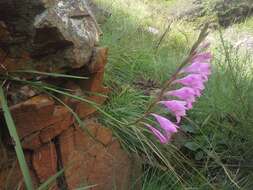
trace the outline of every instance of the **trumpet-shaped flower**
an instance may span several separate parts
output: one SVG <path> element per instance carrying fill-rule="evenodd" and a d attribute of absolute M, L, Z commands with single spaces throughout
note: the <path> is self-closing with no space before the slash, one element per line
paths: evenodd
<path fill-rule="evenodd" d="M 145 125 L 155 136 L 160 142 L 160 143 L 165 144 L 169 142 L 171 137 L 171 135 L 167 134 L 166 136 L 164 135 L 157 129 L 148 124 L 145 124 Z"/>
<path fill-rule="evenodd" d="M 207 81 L 208 79 L 208 77 L 211 73 L 211 67 L 209 63 L 205 63 L 199 62 L 195 61 L 197 62 L 194 62 L 190 65 L 186 67 L 181 70 L 181 73 L 191 73 L 200 74 L 203 78 L 203 80 Z"/>
<path fill-rule="evenodd" d="M 200 95 L 200 91 L 201 91 L 205 88 L 203 83 L 204 83 L 202 76 L 199 74 L 191 74 L 185 77 L 174 81 L 174 83 L 177 83 L 182 84 L 188 87 L 192 87 L 190 88 L 194 89 L 195 93 L 199 96 Z"/>
<path fill-rule="evenodd" d="M 184 101 L 174 100 L 170 100 L 172 101 L 161 101 L 158 103 L 162 104 L 170 111 L 176 116 L 177 123 L 179 123 L 181 121 L 181 117 L 186 115 L 186 111 L 187 109 L 186 104 L 188 104 Z"/>
<path fill-rule="evenodd" d="M 197 95 L 195 91 L 192 88 L 188 87 L 182 87 L 182 88 L 175 90 L 169 91 L 165 93 L 165 96 L 173 96 L 178 98 L 187 102 L 187 108 L 190 109 L 192 108 L 192 103 L 196 101 L 196 100 L 195 96 Z"/>
<path fill-rule="evenodd" d="M 178 126 L 173 123 L 169 120 L 164 117 L 161 116 L 157 114 L 152 113 L 151 115 L 154 116 L 157 121 L 162 129 L 164 130 L 166 134 L 172 134 L 177 132 L 177 128 L 179 128 Z"/>
<path fill-rule="evenodd" d="M 210 62 L 212 57 L 210 52 L 199 52 L 209 46 L 207 44 L 199 48 L 199 51 L 195 51 L 196 55 L 192 58 L 191 63 L 187 66 L 183 67 L 179 73 L 180 74 L 187 75 L 182 78 L 176 79 L 175 81 L 172 77 L 173 81 L 172 84 L 180 84 L 184 86 L 179 89 L 172 90 L 162 94 L 162 95 L 164 99 L 158 98 L 159 101 L 155 102 L 156 103 L 161 104 L 167 108 L 176 118 L 176 124 L 172 122 L 168 119 L 160 115 L 153 113 L 149 114 L 154 117 L 161 128 L 160 130 L 148 124 L 144 124 L 155 136 L 162 144 L 164 144 L 170 141 L 172 135 L 177 132 L 179 127 L 176 125 L 181 121 L 181 117 L 185 116 L 187 110 L 192 108 L 192 104 L 196 101 L 196 97 L 201 96 L 201 92 L 205 89 L 204 83 L 208 80 L 208 78 L 211 73 L 211 67 Z M 164 98 L 165 96 L 176 97 L 175 99 L 171 99 L 169 100 Z M 175 76 L 178 77 L 178 75 Z"/>

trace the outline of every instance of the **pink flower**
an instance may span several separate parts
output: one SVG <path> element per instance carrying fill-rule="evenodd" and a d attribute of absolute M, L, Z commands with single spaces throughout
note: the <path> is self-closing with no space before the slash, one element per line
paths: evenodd
<path fill-rule="evenodd" d="M 170 100 L 172 101 L 162 101 L 158 102 L 166 106 L 168 110 L 170 110 L 176 117 L 177 122 L 178 124 L 181 120 L 181 117 L 186 115 L 186 111 L 187 109 L 186 104 L 188 104 L 184 101 L 174 100 Z"/>
<path fill-rule="evenodd" d="M 199 62 L 195 61 L 197 62 L 194 62 L 190 65 L 186 67 L 181 70 L 181 73 L 191 73 L 200 74 L 206 82 L 208 79 L 208 77 L 211 73 L 211 67 L 209 63 L 205 63 Z"/>
<path fill-rule="evenodd" d="M 149 114 L 152 115 L 160 126 L 161 129 L 158 129 L 148 124 L 144 124 L 154 135 L 162 144 L 168 143 L 170 140 L 173 134 L 178 132 L 178 128 L 177 124 L 180 123 L 182 117 L 186 115 L 186 111 L 192 108 L 192 104 L 196 101 L 196 97 L 200 96 L 205 87 L 204 84 L 208 79 L 209 75 L 211 75 L 211 67 L 210 63 L 212 57 L 210 52 L 201 52 L 206 48 L 210 45 L 209 44 L 205 44 L 195 51 L 195 55 L 192 59 L 190 64 L 182 68 L 179 74 L 183 74 L 185 77 L 173 80 L 172 84 L 179 84 L 183 86 L 179 89 L 169 91 L 164 94 L 162 90 L 162 95 L 167 96 L 174 97 L 174 99 L 166 100 L 161 100 L 159 95 L 158 100 L 160 101 L 155 101 L 155 103 L 161 104 L 167 108 L 176 118 L 176 124 L 172 122 L 168 119 L 158 114 L 153 113 Z M 169 84 L 171 84 L 169 80 Z"/>
<path fill-rule="evenodd" d="M 169 142 L 171 137 L 171 135 L 164 136 L 160 131 L 148 124 L 145 124 L 145 125 L 155 136 L 162 144 L 165 144 Z"/>
<path fill-rule="evenodd" d="M 177 90 L 167 91 L 169 92 L 165 93 L 165 96 L 174 96 L 178 98 L 187 102 L 187 108 L 190 109 L 192 108 L 192 103 L 196 101 L 195 95 L 197 95 L 195 91 L 192 88 L 188 87 L 183 87 Z"/>
<path fill-rule="evenodd" d="M 191 87 L 195 92 L 197 96 L 200 96 L 200 92 L 205 88 L 203 83 L 204 83 L 202 76 L 199 74 L 191 74 L 185 77 L 174 81 L 173 83 L 177 83 L 182 84 L 188 87 Z"/>
<path fill-rule="evenodd" d="M 177 128 L 179 128 L 178 126 L 173 123 L 169 120 L 164 117 L 161 116 L 153 113 L 150 115 L 154 116 L 157 121 L 162 129 L 164 130 L 166 135 L 169 135 L 177 132 Z"/>

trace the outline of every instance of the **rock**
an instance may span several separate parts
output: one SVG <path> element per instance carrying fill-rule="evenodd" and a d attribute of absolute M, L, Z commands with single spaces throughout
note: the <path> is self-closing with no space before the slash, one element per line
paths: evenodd
<path fill-rule="evenodd" d="M 80 88 L 93 93 L 97 93 L 98 95 L 94 94 L 89 96 L 88 99 L 89 100 L 96 103 L 96 104 L 100 105 L 106 100 L 106 96 L 105 95 L 109 92 L 108 88 L 104 87 L 103 84 L 104 71 L 106 63 L 107 63 L 108 49 L 106 48 L 96 48 L 93 58 L 88 66 L 89 73 L 89 80 L 81 81 L 78 83 L 80 87 Z M 97 110 L 95 107 L 87 103 L 79 102 L 77 105 L 76 110 L 77 114 L 82 118 L 84 118 L 93 113 Z"/>
<path fill-rule="evenodd" d="M 49 97 L 45 95 L 40 95 L 32 98 L 28 100 L 11 107 L 10 109 L 20 138 L 22 139 L 22 144 L 23 148 L 32 150 L 36 150 L 45 143 L 49 142 L 69 127 L 74 123 L 74 119 L 72 115 L 66 107 L 59 105 L 55 105 L 54 101 Z M 10 143 L 11 140 L 5 140 Z"/>
<path fill-rule="evenodd" d="M 80 118 L 84 118 L 88 116 L 89 116 L 97 111 L 97 108 L 90 104 L 89 103 L 79 102 L 77 105 L 75 110 L 77 114 L 78 114 Z M 88 97 L 88 100 L 97 104 L 98 105 L 102 105 L 107 98 L 107 97 L 102 94 L 105 94 L 109 91 L 107 89 L 103 91 L 100 91 L 96 92 L 101 94 L 102 95 L 95 95 Z"/>
<path fill-rule="evenodd" d="M 8 71 L 16 71 L 16 70 L 24 68 L 25 64 L 30 61 L 29 54 L 28 56 L 27 52 L 22 51 L 18 57 L 12 57 L 8 56 L 8 53 L 2 49 L 0 49 L 0 58 L 1 64 L 0 71 L 1 75 L 2 73 L 6 73 Z"/>
<path fill-rule="evenodd" d="M 99 10 L 91 0 L 7 0 L 0 0 L 0 74 L 5 74 L 9 72 L 24 69 L 47 72 L 67 73 L 73 75 L 90 77 L 88 80 L 79 80 L 71 78 L 50 76 L 39 73 L 15 73 L 16 80 L 37 81 L 62 88 L 66 87 L 73 90 L 73 94 L 82 97 L 99 105 L 105 101 L 108 90 L 103 84 L 104 71 L 108 52 L 108 48 L 98 48 L 98 38 L 101 32 L 93 14 L 91 10 Z M 68 108 L 58 104 L 49 95 L 39 95 L 40 91 L 29 86 L 15 84 L 10 85 L 7 91 L 7 96 L 10 109 L 13 118 L 23 147 L 35 188 L 59 171 L 61 167 L 65 169 L 63 176 L 58 177 L 50 189 L 64 189 L 71 190 L 86 185 L 97 184 L 90 189 L 97 190 L 110 190 L 116 188 L 122 190 L 132 188 L 132 179 L 140 173 L 140 165 L 122 148 L 117 140 L 113 138 L 112 131 L 91 120 L 84 120 L 85 128 L 81 129 L 74 121 L 73 117 Z M 6 127 L 1 127 L 0 138 L 4 138 L 5 145 L 12 145 L 7 148 L 7 154 L 0 148 L 0 165 L 0 184 L 0 189 L 25 189 L 22 175 L 18 166 L 12 142 Z M 57 96 L 74 110 L 81 119 L 85 118 L 96 112 L 97 108 L 87 103 L 69 98 Z M 0 123 L 5 126 L 3 114 L 1 114 Z"/>
<path fill-rule="evenodd" d="M 65 88 L 72 90 L 74 95 L 80 96 L 89 101 L 96 103 L 97 105 L 101 105 L 106 99 L 106 95 L 109 91 L 109 89 L 103 86 L 103 79 L 105 66 L 107 62 L 108 50 L 107 48 L 96 48 L 93 53 L 93 56 L 90 63 L 87 66 L 72 72 L 73 75 L 82 76 L 87 76 L 90 78 L 86 80 L 70 81 L 66 84 Z M 73 98 L 65 98 L 65 102 L 73 108 L 80 118 L 84 118 L 96 112 L 97 108 L 88 103 L 80 101 Z M 83 93 L 88 91 L 88 94 Z"/>
<path fill-rule="evenodd" d="M 16 105 L 10 107 L 11 113 L 13 117 L 19 136 L 21 139 L 52 124 L 56 122 L 52 118 L 52 117 L 54 110 L 54 102 L 52 99 L 45 95 L 40 95 L 32 98 L 26 101 Z"/>
<path fill-rule="evenodd" d="M 57 172 L 57 156 L 55 147 L 54 143 L 49 143 L 44 145 L 35 151 L 32 156 L 32 164 L 40 183 L 41 183 L 45 182 L 48 178 L 56 174 Z M 56 186 L 56 185 L 57 184 L 53 185 Z"/>
<path fill-rule="evenodd" d="M 107 62 L 108 56 L 108 48 L 98 47 L 94 49 L 93 56 L 90 63 L 89 63 L 88 67 L 89 73 L 93 74 L 96 73 L 100 72 L 104 73 L 105 66 Z"/>
<path fill-rule="evenodd" d="M 112 133 L 110 129 L 106 128 L 101 126 L 102 127 L 98 127 L 96 135 L 96 138 L 100 140 L 101 143 L 103 143 L 103 145 L 107 146 L 112 140 Z"/>
<path fill-rule="evenodd" d="M 59 118 L 60 120 L 46 128 L 45 128 L 40 132 L 39 136 L 42 143 L 46 143 L 53 139 L 54 137 L 58 136 L 61 132 L 65 130 L 69 127 L 74 123 L 74 119 L 72 115 L 66 107 L 62 106 L 56 106 L 53 114 L 52 117 Z M 56 118 L 55 120 L 57 120 Z"/>
<path fill-rule="evenodd" d="M 5 48 L 4 52 L 9 54 L 9 57 L 19 59 L 25 55 L 29 61 L 21 62 L 25 64 L 20 65 L 21 68 L 26 68 L 47 71 L 63 71 L 67 68 L 79 68 L 87 64 L 88 64 L 94 48 L 98 42 L 98 38 L 101 32 L 93 14 L 89 6 L 88 0 L 53 0 L 49 1 L 45 0 L 32 1 L 28 0 L 14 0 L 12 1 L 4 0 L 0 2 L 0 21 L 5 23 L 6 29 L 5 33 L 10 33 L 10 38 L 1 41 Z M 4 27 L 0 27 L 0 35 L 3 36 L 2 33 Z M 10 63 L 6 62 L 8 68 Z"/>
<path fill-rule="evenodd" d="M 65 62 L 67 66 L 74 68 L 79 68 L 88 63 L 92 53 L 94 47 L 98 41 L 99 34 L 100 30 L 92 13 L 87 5 L 85 0 L 58 0 L 52 5 L 40 14 L 37 15 L 34 22 L 34 26 L 36 30 L 35 35 L 35 40 L 34 47 L 33 56 L 38 56 L 55 53 L 61 56 L 61 61 Z M 55 51 L 61 46 L 62 51 L 58 54 L 59 53 Z M 49 32 L 51 34 L 52 38 L 47 37 Z M 47 48 L 52 46 L 55 46 L 51 50 Z"/>
<path fill-rule="evenodd" d="M 17 161 L 16 155 L 13 149 L 9 149 L 9 147 L 5 147 L 5 152 L 4 154 L 0 151 L 1 160 L 0 165 L 0 189 L 3 190 L 9 190 L 16 189 L 25 190 L 25 185 L 24 183 L 22 174 Z M 33 181 L 34 188 L 38 186 L 38 180 L 33 170 L 30 170 L 30 174 Z M 27 164 L 31 169 L 31 153 L 29 152 L 25 152 L 26 160 Z M 0 150 L 4 149 L 0 146 Z"/>
<path fill-rule="evenodd" d="M 79 96 L 89 101 L 96 103 L 97 105 L 101 105 L 106 99 L 106 96 L 103 94 L 107 94 L 108 92 L 107 88 L 102 89 L 100 89 L 105 91 L 96 92 L 94 93 L 99 93 L 98 95 L 94 95 L 91 93 L 92 95 L 86 94 L 84 92 L 79 85 L 73 82 L 67 82 L 69 83 L 65 87 L 71 90 L 73 95 Z M 77 113 L 80 118 L 84 118 L 93 114 L 97 111 L 97 108 L 88 103 L 78 100 L 74 98 L 64 97 L 64 102 L 72 108 Z"/>
<path fill-rule="evenodd" d="M 94 138 L 90 136 L 83 130 L 79 128 L 70 128 L 60 135 L 59 140 L 63 166 L 71 165 L 65 172 L 65 178 L 69 189 L 73 189 L 87 185 L 95 185 L 90 189 L 95 190 L 110 190 L 115 187 L 120 190 L 130 189 L 131 185 L 131 178 L 133 174 L 139 175 L 138 172 L 133 170 L 139 167 L 133 167 L 130 156 L 122 149 L 118 141 L 112 138 L 110 130 L 104 130 L 102 126 L 97 123 L 85 121 L 86 127 Z"/>
<path fill-rule="evenodd" d="M 39 132 L 35 132 L 37 133 L 34 133 L 26 137 L 21 141 L 22 145 L 22 146 L 24 149 L 35 150 L 41 147 L 42 146 L 42 142 L 39 135 Z"/>

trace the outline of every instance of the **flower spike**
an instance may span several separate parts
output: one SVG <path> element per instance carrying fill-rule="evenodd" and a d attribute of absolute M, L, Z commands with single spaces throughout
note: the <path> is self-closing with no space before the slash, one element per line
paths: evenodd
<path fill-rule="evenodd" d="M 205 88 L 205 83 L 208 79 L 209 75 L 211 75 L 211 67 L 210 63 L 212 58 L 211 52 L 200 52 L 209 46 L 209 44 L 204 45 L 199 47 L 199 51 L 193 51 L 195 52 L 190 64 L 186 65 L 185 61 L 181 64 L 183 64 L 181 70 L 177 71 L 161 91 L 161 93 L 152 105 L 148 110 L 144 117 L 150 114 L 155 118 L 161 128 L 161 131 L 154 127 L 148 124 L 144 124 L 154 135 L 162 144 L 168 143 L 170 140 L 173 134 L 178 132 L 178 128 L 177 124 L 181 122 L 181 117 L 185 116 L 187 110 L 192 108 L 192 104 L 195 102 L 197 97 L 200 97 L 202 92 Z M 155 113 L 150 113 L 152 106 L 157 104 L 161 104 L 167 108 L 176 118 L 176 124 L 164 117 Z M 179 89 L 171 90 L 166 92 L 166 90 L 171 86 L 168 86 L 172 84 L 180 84 L 184 86 Z M 184 78 L 177 78 L 183 74 Z M 168 97 L 176 98 L 168 100 Z"/>

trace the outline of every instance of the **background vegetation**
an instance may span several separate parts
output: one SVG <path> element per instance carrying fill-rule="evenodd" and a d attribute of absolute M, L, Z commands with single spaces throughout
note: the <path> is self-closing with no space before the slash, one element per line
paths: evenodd
<path fill-rule="evenodd" d="M 226 29 L 214 24 L 208 39 L 212 44 L 211 50 L 214 56 L 212 64 L 213 68 L 213 73 L 204 93 L 194 108 L 183 121 L 182 127 L 184 132 L 178 135 L 173 143 L 165 146 L 159 145 L 146 130 L 133 126 L 121 127 L 106 118 L 102 119 L 106 126 L 113 128 L 115 135 L 119 137 L 123 145 L 143 158 L 144 173 L 141 177 L 144 190 L 171 189 L 252 189 L 253 185 L 253 127 L 253 70 L 252 57 L 253 47 L 246 42 L 246 46 L 238 44 L 241 39 L 249 43 L 253 30 L 253 19 L 249 18 L 238 24 L 234 24 Z M 179 19 L 174 16 L 193 5 L 189 1 L 163 0 L 97 0 L 101 7 L 113 14 L 102 26 L 103 34 L 101 44 L 109 47 L 110 52 L 105 81 L 106 85 L 112 89 L 109 100 L 104 108 L 107 112 L 122 122 L 132 121 L 143 113 L 149 101 L 163 82 L 168 79 L 184 57 L 196 38 L 201 21 L 217 17 L 213 14 L 208 14 L 191 22 Z M 215 1 L 205 1 L 204 6 L 208 9 L 215 6 Z M 162 35 L 166 34 L 161 43 L 159 43 Z M 164 34 L 171 22 L 170 30 Z"/>

